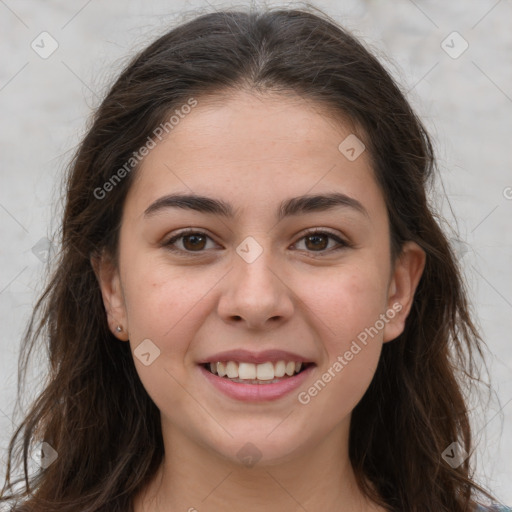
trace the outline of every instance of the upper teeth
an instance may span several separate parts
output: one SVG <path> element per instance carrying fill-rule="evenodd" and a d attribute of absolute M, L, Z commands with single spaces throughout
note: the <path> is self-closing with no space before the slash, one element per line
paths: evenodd
<path fill-rule="evenodd" d="M 266 362 L 261 364 L 257 364 L 242 362 L 229 361 L 227 362 L 218 362 L 210 363 L 210 369 L 212 373 L 217 374 L 221 377 L 227 376 L 228 378 L 254 380 L 254 379 L 263 380 L 272 380 L 275 378 L 283 377 L 285 374 L 289 376 L 299 372 L 302 366 L 302 362 L 291 362 L 279 361 L 274 363 L 270 362 Z"/>

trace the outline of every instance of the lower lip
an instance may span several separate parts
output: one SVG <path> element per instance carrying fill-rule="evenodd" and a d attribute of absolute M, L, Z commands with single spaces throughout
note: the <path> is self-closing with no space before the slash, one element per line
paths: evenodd
<path fill-rule="evenodd" d="M 301 372 L 291 377 L 286 378 L 279 382 L 270 384 L 248 384 L 233 382 L 226 378 L 213 374 L 200 364 L 199 368 L 208 381 L 220 391 L 226 395 L 237 400 L 253 402 L 269 401 L 276 400 L 290 393 L 301 385 L 308 377 L 314 369 L 314 365 L 311 365 Z"/>

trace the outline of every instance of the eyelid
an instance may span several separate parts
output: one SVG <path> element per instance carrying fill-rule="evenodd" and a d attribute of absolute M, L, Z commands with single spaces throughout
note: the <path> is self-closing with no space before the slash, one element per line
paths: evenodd
<path fill-rule="evenodd" d="M 211 236 L 202 228 L 186 228 L 174 234 L 169 238 L 165 240 L 161 243 L 161 246 L 172 252 L 179 253 L 188 254 L 186 255 L 202 254 L 206 252 L 205 250 L 199 251 L 185 251 L 181 249 L 174 248 L 172 244 L 181 238 L 186 236 L 195 234 L 204 236 L 209 239 L 216 243 L 212 236 Z"/>
<path fill-rule="evenodd" d="M 308 236 L 317 235 L 326 235 L 335 241 L 338 245 L 332 248 L 320 251 L 306 251 L 308 254 L 321 256 L 326 255 L 339 250 L 348 248 L 353 247 L 353 244 L 346 239 L 345 237 L 336 232 L 334 232 L 328 228 L 316 227 L 318 228 L 311 228 L 307 230 L 300 235 L 297 240 L 293 245 L 295 245 L 302 240 Z"/>
<path fill-rule="evenodd" d="M 308 229 L 300 234 L 297 239 L 292 245 L 295 245 L 308 236 L 317 235 L 326 235 L 337 243 L 337 246 L 329 249 L 318 251 L 306 251 L 308 254 L 321 256 L 326 255 L 338 250 L 353 247 L 353 244 L 351 243 L 342 236 L 332 231 L 328 228 L 317 227 Z M 201 255 L 207 252 L 207 250 L 193 251 L 187 251 L 173 247 L 172 244 L 181 238 L 193 234 L 205 236 L 216 243 L 212 236 L 211 236 L 202 228 L 185 228 L 172 236 L 161 244 L 165 248 L 170 251 L 175 253 L 179 253 L 187 255 Z"/>

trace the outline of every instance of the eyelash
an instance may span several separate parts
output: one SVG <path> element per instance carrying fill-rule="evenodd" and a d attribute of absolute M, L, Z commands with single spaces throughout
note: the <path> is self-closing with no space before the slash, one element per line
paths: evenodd
<path fill-rule="evenodd" d="M 307 251 L 309 253 L 322 256 L 327 253 L 351 247 L 352 245 L 329 231 L 317 229 L 306 232 L 296 243 L 309 236 L 320 235 L 327 235 L 327 237 L 336 241 L 339 245 L 336 247 L 319 251 Z M 211 237 L 205 233 L 194 229 L 188 229 L 174 236 L 162 244 L 169 251 L 176 253 L 186 253 L 187 255 L 192 254 L 192 255 L 204 253 L 206 250 L 196 251 L 190 251 L 176 248 L 172 246 L 176 241 L 190 235 L 198 235 L 208 237 L 211 241 Z"/>

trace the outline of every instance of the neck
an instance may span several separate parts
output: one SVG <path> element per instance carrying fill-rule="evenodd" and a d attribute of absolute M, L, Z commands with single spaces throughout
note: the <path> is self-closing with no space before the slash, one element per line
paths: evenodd
<path fill-rule="evenodd" d="M 200 445 L 178 431 L 168 428 L 164 440 L 166 457 L 151 483 L 135 498 L 134 512 L 173 512 L 177 511 L 200 512 L 224 512 L 233 508 L 254 512 L 281 512 L 285 510 L 337 510 L 345 512 L 371 512 L 384 510 L 369 501 L 359 490 L 348 456 L 348 422 L 343 432 L 336 428 L 318 443 L 278 461 L 257 462 L 252 467 L 226 459 L 211 450 Z"/>

